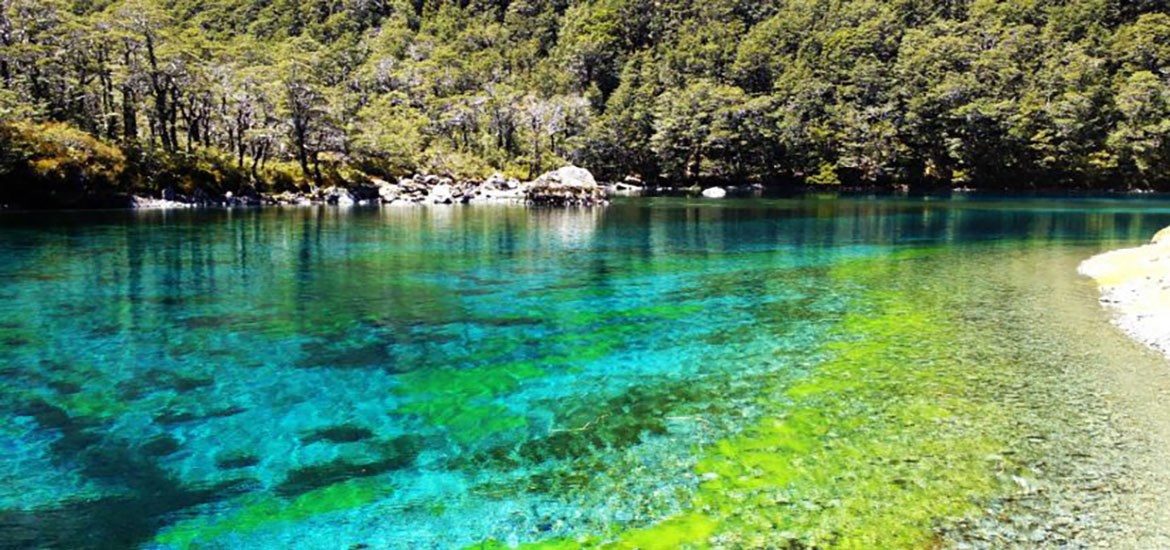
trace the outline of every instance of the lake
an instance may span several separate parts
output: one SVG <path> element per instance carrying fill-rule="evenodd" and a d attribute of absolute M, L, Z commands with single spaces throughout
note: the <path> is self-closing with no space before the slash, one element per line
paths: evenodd
<path fill-rule="evenodd" d="M 905 547 L 960 544 L 978 530 L 989 506 L 1016 518 L 1021 488 L 1060 481 L 1098 459 L 1099 438 L 1084 432 L 1088 378 L 1105 363 L 1166 366 L 1110 328 L 1091 282 L 1076 275 L 1076 263 L 1103 250 L 1139 244 L 1170 223 L 1170 202 L 1160 199 L 810 197 L 760 200 L 624 199 L 604 209 L 553 210 L 500 207 L 0 213 L 0 548 L 432 548 L 614 545 L 647 548 L 693 545 Z M 1094 529 L 1092 511 L 1070 512 L 1081 529 Z M 1077 535 L 1071 528 L 1046 530 L 1046 543 Z M 1042 516 L 1061 503 L 1048 496 L 1029 513 Z"/>

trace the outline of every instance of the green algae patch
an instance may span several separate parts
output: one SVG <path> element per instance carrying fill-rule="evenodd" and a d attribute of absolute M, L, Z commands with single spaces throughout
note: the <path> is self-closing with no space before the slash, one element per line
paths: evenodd
<path fill-rule="evenodd" d="M 714 519 L 704 514 L 694 513 L 665 521 L 654 526 L 626 533 L 620 541 L 606 546 L 613 549 L 663 550 L 694 548 L 706 548 L 705 541 L 716 531 L 718 524 Z"/>
<path fill-rule="evenodd" d="M 405 405 L 398 410 L 403 413 L 418 415 L 433 425 L 444 427 L 457 442 L 464 444 L 470 444 L 494 434 L 522 428 L 528 425 L 524 418 L 497 404 L 462 403 L 455 400 L 442 399 L 433 401 L 418 401 Z"/>
<path fill-rule="evenodd" d="M 809 376 L 779 393 L 772 417 L 735 438 L 721 443 L 699 466 L 699 473 L 709 480 L 701 489 L 695 507 L 720 523 L 715 539 L 732 545 L 800 545 L 843 548 L 928 547 L 934 543 L 936 523 L 976 512 L 976 501 L 996 493 L 999 481 L 986 458 L 1005 446 L 994 435 L 1003 433 L 1003 411 L 972 394 L 971 379 L 955 358 L 960 343 L 953 337 L 960 329 L 942 305 L 907 282 L 890 291 L 871 292 L 842 319 L 834 341 L 825 345 L 832 357 Z M 855 284 L 897 279 L 896 261 L 849 264 L 836 274 Z"/>
<path fill-rule="evenodd" d="M 109 391 L 91 391 L 61 396 L 54 399 L 65 410 L 69 412 L 71 416 L 79 417 L 96 418 L 107 420 L 131 410 L 131 405 L 119 399 Z"/>
<path fill-rule="evenodd" d="M 578 545 L 611 548 L 759 547 L 926 548 L 937 545 L 936 527 L 975 513 L 980 502 L 1004 491 L 1002 465 L 988 459 L 1005 449 L 1008 420 L 1004 411 L 979 393 L 979 372 L 972 372 L 972 362 L 957 335 L 964 329 L 953 317 L 949 302 L 910 280 L 898 282 L 900 262 L 925 258 L 919 253 L 909 258 L 892 257 L 886 261 L 849 262 L 833 271 L 841 283 L 887 288 L 855 300 L 824 347 L 830 358 L 800 381 L 762 392 L 761 405 L 770 411 L 760 423 L 709 448 L 696 468 L 703 481 L 688 513 L 648 527 L 624 532 L 603 543 Z M 979 370 L 1009 369 L 1009 365 L 981 364 Z"/>
<path fill-rule="evenodd" d="M 376 480 L 360 479 L 327 486 L 301 495 L 288 501 L 271 495 L 247 499 L 242 507 L 225 516 L 194 519 L 180 522 L 157 537 L 156 542 L 167 547 L 178 548 L 190 548 L 202 543 L 230 534 L 243 534 L 258 530 L 279 522 L 290 522 L 304 520 L 321 514 L 358 508 L 389 496 L 392 490 L 390 486 Z"/>
<path fill-rule="evenodd" d="M 417 416 L 430 425 L 445 428 L 452 439 L 461 444 L 471 444 L 500 433 L 527 427 L 527 419 L 496 402 L 498 398 L 514 392 L 526 381 L 553 373 L 570 372 L 589 362 L 601 359 L 613 353 L 617 344 L 645 331 L 647 322 L 678 320 L 697 313 L 702 309 L 694 305 L 656 306 L 597 312 L 575 309 L 562 315 L 552 315 L 547 322 L 561 326 L 562 330 L 544 337 L 540 343 L 543 354 L 542 359 L 486 364 L 474 367 L 420 370 L 401 374 L 394 393 L 407 399 L 395 412 Z M 488 353 L 478 350 L 478 357 L 504 356 L 515 349 L 516 343 L 510 342 L 511 347 L 496 353 Z"/>
<path fill-rule="evenodd" d="M 531 363 L 519 362 L 462 369 L 444 369 L 412 372 L 399 377 L 400 384 L 396 390 L 402 395 L 417 395 L 424 394 L 433 399 L 442 399 L 450 397 L 470 398 L 495 396 L 514 389 L 524 380 L 541 376 L 545 372 Z"/>
<path fill-rule="evenodd" d="M 446 428 L 451 437 L 462 444 L 469 444 L 494 434 L 522 428 L 527 425 L 527 420 L 498 404 L 489 402 L 493 398 L 514 391 L 523 381 L 543 376 L 544 370 L 527 361 L 462 369 L 449 369 L 417 371 L 402 375 L 395 392 L 412 400 L 399 408 L 397 412 L 416 415 L 432 425 Z"/>
<path fill-rule="evenodd" d="M 541 377 L 551 372 L 564 373 L 575 369 L 586 363 L 604 358 L 614 352 L 616 343 L 646 331 L 645 322 L 678 320 L 702 311 L 698 305 L 656 305 L 603 312 L 574 309 L 562 315 L 552 315 L 547 322 L 562 325 L 563 330 L 544 337 L 540 344 L 545 353 L 541 360 L 489 364 L 468 368 L 452 368 L 412 371 L 399 376 L 395 394 L 408 399 L 395 412 L 417 416 L 430 425 L 445 428 L 452 439 L 461 444 L 471 444 L 497 434 L 527 427 L 527 419 L 494 401 L 499 398 L 517 390 L 525 381 Z M 534 314 L 514 317 L 528 323 L 539 318 Z M 498 354 L 478 353 L 480 357 L 507 355 L 511 348 Z"/>
<path fill-rule="evenodd" d="M 559 539 L 523 544 L 517 547 L 493 539 L 465 547 L 466 550 L 573 550 L 596 543 L 596 541 L 587 542 L 583 541 Z"/>

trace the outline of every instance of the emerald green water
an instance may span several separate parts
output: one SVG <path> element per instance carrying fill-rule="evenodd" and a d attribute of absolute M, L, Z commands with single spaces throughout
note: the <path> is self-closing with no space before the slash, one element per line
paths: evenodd
<path fill-rule="evenodd" d="M 686 545 L 930 546 L 939 529 L 1001 493 L 1005 466 L 986 463 L 1012 443 L 1015 409 L 995 399 L 995 389 L 1050 361 L 1058 344 L 1031 334 L 1005 302 L 1042 305 L 1045 297 L 1003 287 L 1003 266 L 1014 266 L 1022 277 L 1075 279 L 1069 260 L 1142 240 L 1170 223 L 1170 203 L 1158 200 L 812 199 L 748 201 L 631 200 L 598 210 L 535 210 L 501 207 L 0 214 L 0 514 L 0 548 L 152 548 L 452 548 L 535 543 L 653 548 Z"/>

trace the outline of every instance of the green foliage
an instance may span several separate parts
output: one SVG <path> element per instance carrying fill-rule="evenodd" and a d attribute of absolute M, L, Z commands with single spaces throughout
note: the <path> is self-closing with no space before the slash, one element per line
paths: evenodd
<path fill-rule="evenodd" d="M 663 171 L 667 178 L 685 180 L 705 176 L 731 176 L 736 170 L 733 164 L 736 131 L 734 115 L 746 98 L 741 89 L 704 79 L 695 82 L 681 90 L 671 90 L 659 97 L 655 113 L 656 125 L 651 142 L 662 163 Z"/>
<path fill-rule="evenodd" d="M 100 193 L 117 188 L 123 176 L 127 161 L 122 152 L 71 126 L 61 123 L 38 123 L 17 122 L 13 123 L 0 123 L 0 202 L 12 201 L 20 203 L 31 199 L 55 203 L 68 202 L 69 197 L 90 192 Z M 21 185 L 30 181 L 33 185 Z"/>
<path fill-rule="evenodd" d="M 427 122 L 425 115 L 409 105 L 406 98 L 401 93 L 391 93 L 378 97 L 359 111 L 357 119 L 358 129 L 353 145 L 356 154 L 361 160 L 361 166 L 371 173 L 390 176 L 397 175 L 409 175 L 417 170 L 417 152 L 426 149 L 422 130 Z"/>
<path fill-rule="evenodd" d="M 823 163 L 819 168 L 816 174 L 808 178 L 808 182 L 815 185 L 838 185 L 841 183 L 833 165 L 828 163 Z"/>
<path fill-rule="evenodd" d="M 308 187 L 433 169 L 470 177 L 500 171 L 527 177 L 571 160 L 608 179 L 807 181 L 876 184 L 899 182 L 935 184 L 1170 187 L 1161 96 L 1170 76 L 1170 18 L 1164 1 L 1119 2 L 1115 0 L 930 2 L 917 0 L 794 0 L 789 2 L 604 0 L 479 2 L 194 0 L 9 1 L 0 5 L 0 122 L 63 123 L 137 156 L 196 170 L 190 178 L 150 172 L 151 163 L 131 163 L 131 183 L 147 190 L 164 181 L 185 188 Z"/>
<path fill-rule="evenodd" d="M 1120 86 L 1117 96 L 1117 108 L 1123 118 L 1108 138 L 1109 147 L 1123 165 L 1131 165 L 1143 179 L 1155 179 L 1165 176 L 1164 171 L 1170 159 L 1170 87 L 1165 80 L 1148 71 L 1139 71 L 1128 77 Z"/>

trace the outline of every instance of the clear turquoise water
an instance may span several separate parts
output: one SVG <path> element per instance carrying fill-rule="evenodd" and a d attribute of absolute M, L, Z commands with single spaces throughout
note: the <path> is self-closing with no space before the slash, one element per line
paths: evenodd
<path fill-rule="evenodd" d="M 652 524 L 686 510 L 700 481 L 693 468 L 706 448 L 760 420 L 761 389 L 815 371 L 846 310 L 874 289 L 828 276 L 840 264 L 906 252 L 981 255 L 1004 249 L 1093 251 L 1141 241 L 1170 222 L 1170 203 L 1161 200 L 811 199 L 756 201 L 629 200 L 598 210 L 531 210 L 515 208 L 303 209 L 236 211 L 0 214 L 0 464 L 0 547 L 138 547 L 277 548 L 341 548 L 360 543 L 393 548 L 458 548 L 491 539 L 510 544 L 603 534 Z"/>

